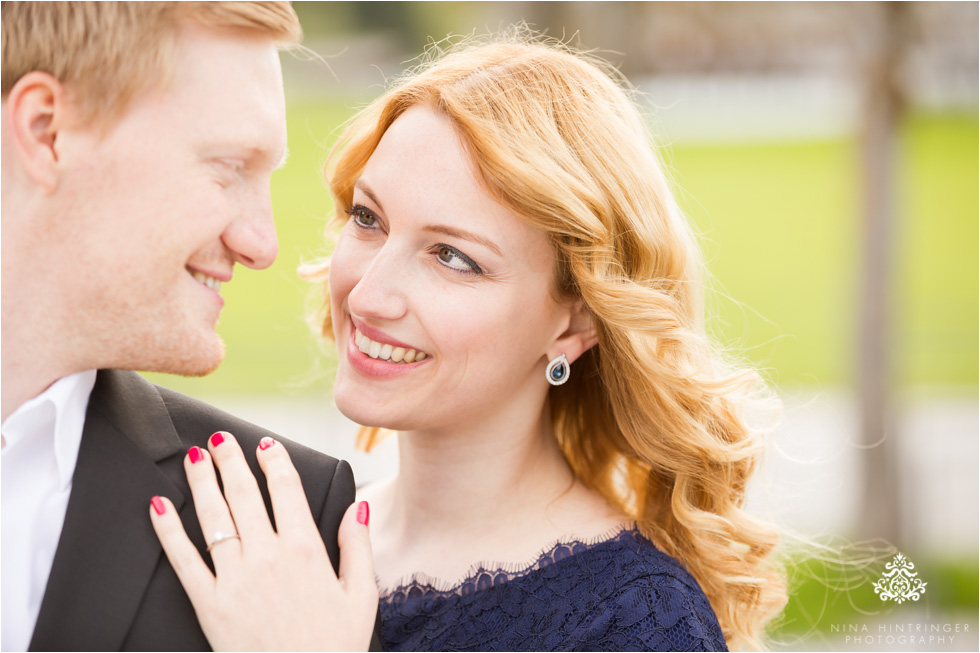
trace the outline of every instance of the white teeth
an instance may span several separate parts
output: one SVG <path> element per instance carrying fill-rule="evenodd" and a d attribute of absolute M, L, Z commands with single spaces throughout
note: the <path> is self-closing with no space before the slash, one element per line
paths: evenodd
<path fill-rule="evenodd" d="M 361 352 L 373 358 L 381 360 L 389 360 L 395 363 L 409 363 L 421 361 L 427 357 L 427 353 L 411 349 L 407 349 L 400 347 L 396 347 L 390 344 L 383 344 L 372 340 L 355 328 L 354 335 L 354 343 Z"/>
<path fill-rule="evenodd" d="M 212 289 L 217 292 L 220 292 L 221 282 L 216 279 L 198 271 L 194 271 L 192 274 L 193 278 L 200 283 Z"/>

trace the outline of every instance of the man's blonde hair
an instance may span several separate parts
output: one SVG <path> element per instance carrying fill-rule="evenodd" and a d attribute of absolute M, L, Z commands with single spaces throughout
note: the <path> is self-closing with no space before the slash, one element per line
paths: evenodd
<path fill-rule="evenodd" d="M 120 116 L 139 92 L 168 81 L 171 72 L 174 37 L 178 23 L 192 23 L 208 27 L 245 30 L 268 36 L 281 45 L 298 44 L 303 32 L 290 2 L 6 2 L 2 2 L 2 95 L 4 100 L 20 78 L 33 71 L 47 72 L 64 84 L 79 110 L 81 122 L 107 124 Z"/>

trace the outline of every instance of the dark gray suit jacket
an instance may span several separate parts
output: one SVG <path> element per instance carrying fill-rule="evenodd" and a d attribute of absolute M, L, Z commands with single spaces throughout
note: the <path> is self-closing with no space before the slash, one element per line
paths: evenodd
<path fill-rule="evenodd" d="M 346 508 L 354 501 L 355 487 L 350 465 L 289 441 L 203 403 L 150 383 L 132 371 L 100 370 L 90 399 L 65 521 L 29 650 L 147 650 L 178 651 L 209 650 L 209 645 L 198 624 L 193 608 L 160 546 L 148 516 L 150 498 L 156 495 L 167 496 L 177 508 L 189 537 L 210 564 L 183 467 L 183 458 L 190 446 L 206 447 L 211 433 L 220 430 L 231 432 L 239 441 L 271 513 L 268 493 L 254 454 L 260 438 L 272 435 L 286 446 L 301 477 L 309 503 L 335 570 L 340 559 L 336 533 Z"/>

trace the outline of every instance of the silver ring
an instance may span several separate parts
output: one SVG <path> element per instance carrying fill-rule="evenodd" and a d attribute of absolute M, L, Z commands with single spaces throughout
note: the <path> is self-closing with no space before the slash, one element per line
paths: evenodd
<path fill-rule="evenodd" d="M 236 539 L 240 541 L 240 537 L 238 533 L 233 533 L 227 534 L 219 531 L 215 533 L 214 537 L 207 547 L 207 551 L 209 552 L 216 546 L 226 541 Z"/>

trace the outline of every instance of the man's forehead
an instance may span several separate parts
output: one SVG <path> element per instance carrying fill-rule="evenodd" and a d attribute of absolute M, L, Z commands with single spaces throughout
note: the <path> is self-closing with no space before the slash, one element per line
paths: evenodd
<path fill-rule="evenodd" d="M 207 29 L 198 27 L 183 29 L 176 41 L 174 76 L 172 86 L 175 90 L 186 89 L 191 92 L 200 92 L 203 87 L 216 87 L 225 95 L 229 104 L 246 97 L 253 102 L 260 93 L 270 104 L 284 104 L 281 67 L 276 43 L 270 38 L 246 30 Z"/>
<path fill-rule="evenodd" d="M 174 70 L 174 78 L 164 91 L 164 102 L 173 105 L 175 114 L 188 123 L 187 128 L 198 132 L 201 143 L 252 149 L 279 162 L 285 149 L 285 103 L 278 52 L 273 41 L 241 31 L 196 29 L 185 33 L 179 42 L 181 46 Z"/>

